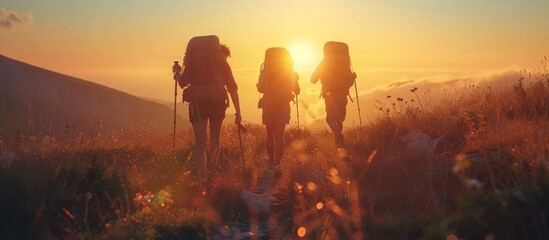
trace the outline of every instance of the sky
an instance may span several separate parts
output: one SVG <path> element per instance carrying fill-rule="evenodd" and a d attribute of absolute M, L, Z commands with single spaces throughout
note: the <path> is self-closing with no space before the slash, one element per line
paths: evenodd
<path fill-rule="evenodd" d="M 259 121 L 261 113 L 255 106 L 259 97 L 255 87 L 265 50 L 270 47 L 286 47 L 291 51 L 304 93 L 303 100 L 318 102 L 319 86 L 309 84 L 310 73 L 322 57 L 322 46 L 327 41 L 342 41 L 349 44 L 353 66 L 359 77 L 357 81 L 360 92 L 401 81 L 440 76 L 457 77 L 471 76 L 510 67 L 531 68 L 538 66 L 541 59 L 549 53 L 549 0 L 513 1 L 506 0 L 460 1 L 421 0 L 353 1 L 251 1 L 244 0 L 222 1 L 207 0 L 199 1 L 97 0 L 93 1 L 73 0 L 0 0 L 0 54 L 38 66 L 91 81 L 144 97 L 173 102 L 172 61 L 182 59 L 187 41 L 194 36 L 215 34 L 231 48 L 232 56 L 229 61 L 243 96 L 243 107 L 250 121 Z"/>

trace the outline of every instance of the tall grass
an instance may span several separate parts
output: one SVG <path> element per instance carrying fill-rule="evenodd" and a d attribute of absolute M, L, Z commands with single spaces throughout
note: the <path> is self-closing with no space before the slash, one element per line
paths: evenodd
<path fill-rule="evenodd" d="M 549 145 L 549 75 L 546 68 L 539 68 L 531 72 L 521 71 L 514 83 L 507 85 L 480 84 L 463 86 L 439 100 L 430 99 L 428 90 L 420 87 L 410 89 L 409 96 L 393 96 L 377 101 L 382 116 L 363 127 L 346 130 L 347 150 L 337 149 L 329 132 L 322 130 L 289 128 L 286 133 L 286 153 L 282 162 L 283 176 L 267 193 L 279 199 L 269 214 L 257 214 L 250 210 L 240 197 L 240 192 L 246 188 L 253 192 L 266 172 L 265 131 L 262 126 L 252 125 L 243 137 L 244 146 L 244 170 L 236 128 L 228 124 L 222 131 L 223 149 L 219 165 L 212 168 L 214 190 L 205 199 L 199 192 L 196 167 L 192 157 L 193 138 L 191 130 L 179 131 L 176 140 L 177 150 L 173 152 L 170 132 L 156 131 L 139 126 L 107 131 L 106 128 L 74 127 L 38 134 L 26 130 L 23 123 L 0 138 L 2 157 L 0 176 L 0 232 L 1 238 L 129 239 L 273 238 L 278 239 L 308 238 L 322 239 L 429 239 L 453 236 L 475 239 L 507 237 L 511 239 L 542 239 L 549 236 L 547 223 L 549 184 L 547 176 Z M 433 138 L 443 136 L 436 148 L 429 152 L 414 152 L 400 137 L 417 129 Z M 404 102 L 403 98 L 416 100 Z"/>

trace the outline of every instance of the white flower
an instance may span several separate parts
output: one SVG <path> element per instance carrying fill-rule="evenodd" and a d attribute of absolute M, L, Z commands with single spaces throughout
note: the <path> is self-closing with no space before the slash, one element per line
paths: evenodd
<path fill-rule="evenodd" d="M 518 191 L 514 191 L 513 194 L 513 196 L 523 201 L 527 201 L 526 200 L 522 192 L 517 190 Z"/>
<path fill-rule="evenodd" d="M 240 198 L 248 205 L 248 206 L 251 210 L 255 212 L 260 214 L 264 213 L 268 213 L 270 212 L 270 208 L 277 200 L 276 198 L 270 195 L 264 194 L 260 194 L 252 193 L 245 189 L 241 192 Z"/>
<path fill-rule="evenodd" d="M 476 179 L 469 179 L 467 182 L 468 187 L 476 189 L 479 189 L 479 191 L 482 187 L 481 183 Z"/>
<path fill-rule="evenodd" d="M 7 151 L 2 154 L 2 166 L 8 168 L 6 167 L 10 167 L 13 162 L 14 162 L 16 158 L 14 153 L 10 151 Z"/>

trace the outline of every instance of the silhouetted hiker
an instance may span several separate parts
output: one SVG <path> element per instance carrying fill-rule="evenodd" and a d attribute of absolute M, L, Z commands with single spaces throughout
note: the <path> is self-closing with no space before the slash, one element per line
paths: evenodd
<path fill-rule="evenodd" d="M 353 85 L 357 75 L 351 69 L 349 51 L 347 44 L 340 42 L 330 42 L 325 43 L 323 50 L 324 52 L 324 58 L 319 64 L 311 77 L 311 81 L 314 85 L 320 79 L 322 86 L 322 90 L 321 94 L 325 101 L 326 109 L 326 121 L 332 131 L 335 135 L 335 140 L 339 148 L 344 146 L 344 139 L 342 134 L 343 130 L 343 124 L 346 114 L 347 97 L 349 94 L 349 88 Z"/>
<path fill-rule="evenodd" d="M 274 170 L 276 178 L 281 175 L 280 163 L 284 150 L 283 136 L 285 127 L 289 122 L 290 118 L 290 103 L 294 98 L 294 94 L 298 95 L 300 92 L 297 73 L 293 71 L 293 61 L 288 51 L 283 48 L 270 48 L 266 50 L 264 62 L 261 67 L 257 88 L 260 93 L 263 93 L 263 97 L 259 100 L 258 107 L 263 109 L 262 116 L 262 122 L 266 125 L 267 135 L 266 146 L 269 159 L 268 165 Z"/>
<path fill-rule="evenodd" d="M 225 116 L 225 112 L 229 105 L 227 90 L 231 97 L 236 113 L 235 124 L 241 124 L 241 114 L 237 86 L 230 67 L 226 60 L 230 55 L 230 51 L 227 46 L 220 44 L 218 36 L 211 36 L 203 36 L 193 37 L 188 44 L 183 61 L 184 69 L 182 74 L 177 78 L 180 86 L 184 88 L 183 95 L 183 100 L 189 103 L 189 119 L 193 127 L 195 138 L 194 158 L 197 163 L 199 176 L 204 192 L 208 178 L 208 163 L 212 166 L 216 165 L 220 152 L 220 133 L 222 122 Z M 210 133 L 210 158 L 208 162 L 206 153 L 207 135 L 207 130 L 208 122 Z"/>

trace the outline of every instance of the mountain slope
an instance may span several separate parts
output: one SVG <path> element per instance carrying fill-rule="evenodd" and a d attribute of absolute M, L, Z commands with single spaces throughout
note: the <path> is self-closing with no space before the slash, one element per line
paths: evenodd
<path fill-rule="evenodd" d="M 8 123 L 16 122 L 25 125 L 35 131 L 42 131 L 47 128 L 62 126 L 89 126 L 96 125 L 101 122 L 101 127 L 114 128 L 140 125 L 160 129 L 173 127 L 173 112 L 165 105 L 145 100 L 129 94 L 97 84 L 50 71 L 8 58 L 0 54 L 0 127 L 14 126 Z M 178 116 L 178 121 L 180 128 L 188 122 Z"/>

